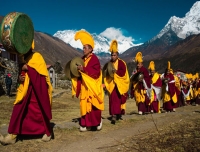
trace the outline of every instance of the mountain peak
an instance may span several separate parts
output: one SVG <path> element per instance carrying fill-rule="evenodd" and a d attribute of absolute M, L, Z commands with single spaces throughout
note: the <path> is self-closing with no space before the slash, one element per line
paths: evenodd
<path fill-rule="evenodd" d="M 95 42 L 94 53 L 99 54 L 103 53 L 101 52 L 108 53 L 109 53 L 109 49 L 111 41 L 115 38 L 118 42 L 118 47 L 119 53 L 122 53 L 131 47 L 140 45 L 142 44 L 133 44 L 133 38 L 131 37 L 125 37 L 121 31 L 119 30 L 121 29 L 116 29 L 112 27 L 108 28 L 106 30 L 99 34 L 94 33 L 90 34 L 92 35 Z M 66 30 L 62 31 L 57 31 L 53 36 L 57 37 L 62 40 L 66 43 L 70 44 L 71 46 L 75 48 L 82 49 L 82 45 L 80 41 L 81 40 L 76 41 L 74 40 L 74 36 L 77 31 L 75 30 Z M 113 34 L 110 34 L 111 33 Z"/>
<path fill-rule="evenodd" d="M 185 17 L 181 18 L 174 16 L 171 17 L 168 22 L 165 26 L 159 33 L 157 36 L 156 36 L 151 40 L 149 41 L 152 41 L 156 39 L 161 37 L 170 30 L 174 31 L 179 38 L 184 39 L 189 36 L 195 34 L 199 34 L 200 32 L 200 1 L 198 1 L 194 3 L 189 12 L 186 13 Z"/>

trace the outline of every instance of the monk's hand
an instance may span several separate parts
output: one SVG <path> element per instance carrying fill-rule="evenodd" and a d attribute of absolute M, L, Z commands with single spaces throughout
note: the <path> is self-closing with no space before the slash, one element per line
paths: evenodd
<path fill-rule="evenodd" d="M 84 70 L 83 71 L 83 66 L 81 65 L 77 65 L 77 69 L 83 72 Z"/>
<path fill-rule="evenodd" d="M 112 71 L 114 73 L 116 73 L 117 70 L 113 68 Z"/>
<path fill-rule="evenodd" d="M 24 82 L 25 78 L 25 75 L 20 75 L 19 77 L 19 81 L 22 82 Z"/>

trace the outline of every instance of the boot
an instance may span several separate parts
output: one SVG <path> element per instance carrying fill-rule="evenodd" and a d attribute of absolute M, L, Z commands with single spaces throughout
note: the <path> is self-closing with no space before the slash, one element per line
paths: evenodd
<path fill-rule="evenodd" d="M 0 142 L 2 145 L 4 141 L 4 137 L 1 133 L 0 135 Z"/>
<path fill-rule="evenodd" d="M 18 136 L 13 134 L 9 134 L 3 139 L 4 140 L 0 142 L 4 145 L 14 144 L 16 141 L 17 137 Z M 1 136 L 1 138 L 2 138 L 2 137 Z"/>
<path fill-rule="evenodd" d="M 102 128 L 102 120 L 101 118 L 101 123 L 97 126 L 97 130 L 100 131 Z"/>
<path fill-rule="evenodd" d="M 116 120 L 116 116 L 112 116 L 111 124 L 115 124 Z"/>
<path fill-rule="evenodd" d="M 49 136 L 46 135 L 48 134 L 44 134 L 41 140 L 45 142 L 47 142 L 51 140 L 51 135 Z"/>
<path fill-rule="evenodd" d="M 88 130 L 86 129 L 88 128 L 80 126 L 79 130 L 80 128 L 80 132 L 84 132 Z"/>

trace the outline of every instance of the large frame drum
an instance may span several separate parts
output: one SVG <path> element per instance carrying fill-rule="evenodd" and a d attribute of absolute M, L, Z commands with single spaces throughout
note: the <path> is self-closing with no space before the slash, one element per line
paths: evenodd
<path fill-rule="evenodd" d="M 30 50 L 34 36 L 34 31 L 33 24 L 30 18 L 25 14 L 17 12 L 13 12 L 8 14 L 4 17 L 4 18 L 1 24 L 0 31 L 0 40 L 6 50 L 7 51 L 16 54 L 25 54 Z"/>

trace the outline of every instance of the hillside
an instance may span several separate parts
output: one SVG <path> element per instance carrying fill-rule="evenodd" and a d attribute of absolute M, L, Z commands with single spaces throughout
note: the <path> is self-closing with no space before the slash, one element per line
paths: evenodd
<path fill-rule="evenodd" d="M 73 58 L 78 56 L 82 56 L 82 53 L 81 53 L 75 49 L 71 47 L 72 46 L 66 44 L 66 43 L 59 39 L 50 35 L 40 32 L 35 32 L 34 36 L 35 42 L 35 51 L 39 52 L 43 55 L 45 60 L 47 64 L 49 64 L 53 65 L 55 62 L 59 61 L 63 67 L 64 67 L 67 62 Z"/>
<path fill-rule="evenodd" d="M 179 69 L 188 72 L 193 72 L 191 73 L 199 72 L 200 70 L 200 62 L 199 58 L 200 54 L 200 34 L 196 35 L 194 35 L 190 36 L 183 40 L 179 41 L 170 47 L 156 58 L 146 58 L 146 56 L 144 56 L 144 63 L 145 67 L 148 67 L 150 61 L 153 60 L 154 60 L 156 66 L 156 70 L 160 73 L 163 73 L 165 69 L 167 66 L 167 61 L 170 61 L 171 63 L 171 67 L 173 70 L 177 70 Z M 131 62 L 129 62 L 128 65 L 129 72 L 131 72 L 135 67 L 135 63 Z M 136 53 L 131 57 L 132 59 L 134 58 Z"/>

